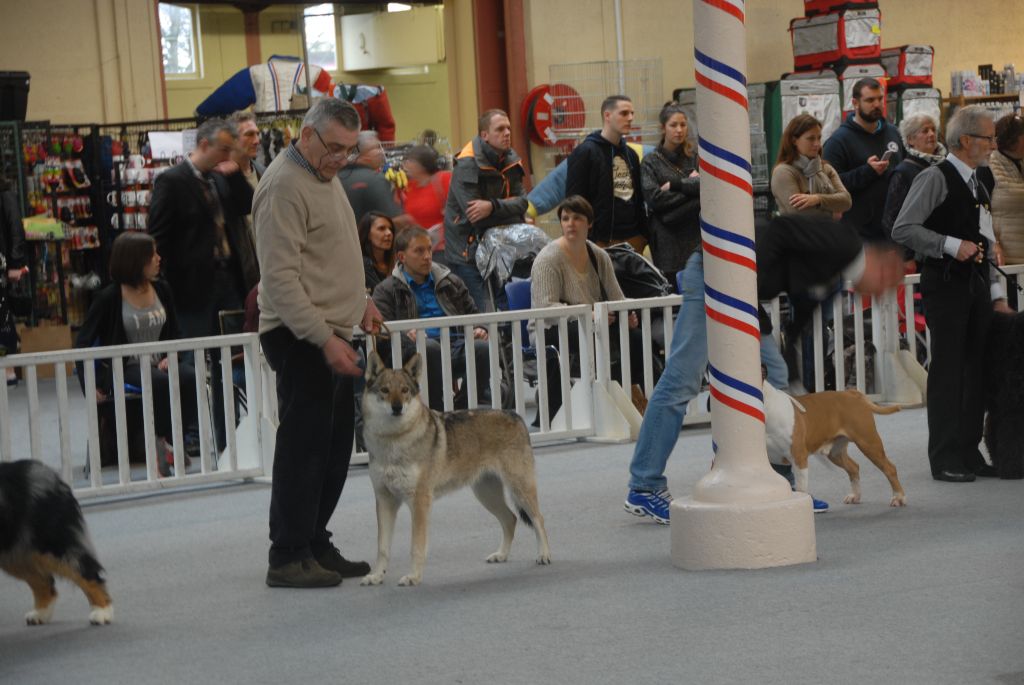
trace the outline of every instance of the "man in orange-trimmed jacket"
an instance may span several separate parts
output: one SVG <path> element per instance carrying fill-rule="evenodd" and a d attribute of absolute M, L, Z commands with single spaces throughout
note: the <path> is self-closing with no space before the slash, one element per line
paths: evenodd
<path fill-rule="evenodd" d="M 491 310 L 484 282 L 475 265 L 475 256 L 478 240 L 489 227 L 522 223 L 528 206 L 523 185 L 525 171 L 519 156 L 511 147 L 511 125 L 508 115 L 501 110 L 493 109 L 486 112 L 479 118 L 479 135 L 466 144 L 456 158 L 444 215 L 446 248 L 445 252 L 449 268 L 466 283 L 479 311 Z M 503 299 L 504 292 L 494 294 L 499 301 Z"/>

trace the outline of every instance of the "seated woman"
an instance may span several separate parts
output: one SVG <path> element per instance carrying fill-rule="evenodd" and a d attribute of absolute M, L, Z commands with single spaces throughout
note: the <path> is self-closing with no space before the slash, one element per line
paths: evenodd
<path fill-rule="evenodd" d="M 119 235 L 112 245 L 109 263 L 109 272 L 113 283 L 98 291 L 76 338 L 75 347 L 89 347 L 132 344 L 176 339 L 180 337 L 171 291 L 167 284 L 157 279 L 160 268 L 160 259 L 154 239 L 146 233 L 128 231 Z M 141 389 L 141 363 L 151 363 L 152 392 L 155 432 L 160 440 L 158 464 L 162 475 L 168 475 L 174 458 L 167 445 L 172 435 L 167 357 L 131 357 L 124 359 L 124 383 Z M 191 365 L 180 363 L 178 369 L 182 425 L 194 425 L 197 420 L 195 373 Z M 113 394 L 113 375 L 111 359 L 97 360 L 96 377 L 97 401 L 104 401 Z M 79 377 L 84 387 L 84 376 L 79 364 Z"/>
<path fill-rule="evenodd" d="M 395 228 L 393 220 L 384 214 L 376 211 L 369 211 L 360 221 L 358 227 L 358 234 L 363 257 L 366 291 L 371 295 L 378 284 L 389 276 L 394 266 L 395 259 L 394 246 Z"/>
<path fill-rule="evenodd" d="M 565 199 L 556 209 L 563 235 L 552 241 L 538 254 L 531 271 L 531 305 L 534 309 L 565 305 L 593 304 L 597 302 L 622 300 L 626 299 L 616 278 L 612 261 L 605 251 L 587 239 L 595 217 L 591 204 L 582 196 L 574 195 Z M 643 376 L 643 355 L 642 338 L 637 315 L 631 312 L 628 316 L 631 378 L 641 382 Z M 562 404 L 559 364 L 557 358 L 549 355 L 547 363 L 549 417 L 553 417 Z M 612 377 L 621 381 L 621 363 L 618 351 L 618 335 L 611 335 Z M 574 325 L 570 323 L 569 341 L 572 355 L 577 356 L 578 334 Z M 545 345 L 558 346 L 557 327 L 551 326 L 545 333 Z M 615 323 L 615 315 L 611 314 L 610 323 Z"/>

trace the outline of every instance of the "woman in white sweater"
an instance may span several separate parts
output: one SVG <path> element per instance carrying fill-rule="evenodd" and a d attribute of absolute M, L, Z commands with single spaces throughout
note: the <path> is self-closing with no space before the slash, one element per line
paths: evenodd
<path fill-rule="evenodd" d="M 581 196 L 575 195 L 567 198 L 558 206 L 557 211 L 563 235 L 549 243 L 537 256 L 531 270 L 531 308 L 585 304 L 626 299 L 616 278 L 611 259 L 604 250 L 587 239 L 594 217 L 592 206 Z M 631 377 L 639 381 L 643 377 L 641 337 L 636 312 L 629 312 L 628 323 L 630 329 Z M 562 403 L 558 359 L 548 358 L 549 415 L 553 416 Z M 621 366 L 617 352 L 618 335 L 611 335 L 612 377 L 621 381 Z M 553 327 L 545 334 L 545 345 L 558 346 L 557 330 Z M 569 336 L 572 356 L 577 357 L 578 334 L 572 329 Z M 578 374 L 578 359 L 573 358 L 573 373 Z M 613 313 L 609 323 L 616 322 Z"/>

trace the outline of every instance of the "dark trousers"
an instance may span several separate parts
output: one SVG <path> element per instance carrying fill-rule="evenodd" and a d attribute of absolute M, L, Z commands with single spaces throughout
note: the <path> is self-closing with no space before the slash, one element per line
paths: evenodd
<path fill-rule="evenodd" d="M 169 390 L 169 375 L 154 366 L 151 370 L 154 427 L 156 434 L 170 442 L 172 441 L 171 412 Z M 196 382 L 194 369 L 191 364 L 179 362 L 178 373 L 180 396 L 181 418 L 183 426 L 195 425 L 197 420 Z M 140 363 L 134 362 L 124 364 L 125 383 L 140 388 L 142 387 Z"/>
<path fill-rule="evenodd" d="M 200 302 L 190 303 L 186 306 L 177 303 L 179 325 L 183 336 L 188 338 L 221 335 L 218 315 L 221 310 L 237 310 L 243 308 L 243 300 L 232 272 L 226 269 L 217 269 L 209 296 Z M 214 429 L 218 451 L 226 447 L 226 435 L 224 405 L 224 391 L 221 372 L 221 357 L 219 349 L 212 349 L 207 352 L 209 363 L 208 369 L 213 394 L 213 408 Z"/>
<path fill-rule="evenodd" d="M 276 439 L 270 511 L 270 566 L 276 567 L 317 554 L 329 546 L 331 534 L 327 528 L 347 478 L 354 432 L 353 378 L 336 375 L 328 366 L 319 347 L 297 338 L 284 326 L 260 335 L 262 349 L 276 376 L 279 411 L 279 422 Z"/>
<path fill-rule="evenodd" d="M 929 262 L 922 267 L 921 288 L 926 319 L 931 332 L 931 363 L 929 368 L 927 388 L 927 413 L 929 432 L 928 455 L 933 475 L 943 470 L 972 471 L 985 464 L 978 448 L 982 436 L 984 411 L 983 380 L 985 342 L 992 315 L 992 305 L 988 280 L 975 268 L 948 260 Z"/>

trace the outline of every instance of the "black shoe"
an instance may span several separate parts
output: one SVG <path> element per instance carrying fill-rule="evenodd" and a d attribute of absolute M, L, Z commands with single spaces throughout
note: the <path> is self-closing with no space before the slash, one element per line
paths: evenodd
<path fill-rule="evenodd" d="M 992 465 L 985 463 L 972 469 L 974 475 L 978 477 L 995 478 L 999 476 L 998 470 Z"/>
<path fill-rule="evenodd" d="M 366 562 L 356 562 L 350 561 L 344 558 L 336 547 L 330 544 L 327 549 L 314 554 L 317 563 L 326 570 L 339 574 L 343 578 L 353 578 L 367 576 L 370 572 L 370 565 Z"/>
<path fill-rule="evenodd" d="M 965 482 L 971 482 L 975 481 L 975 474 L 970 472 L 953 471 L 949 470 L 944 470 L 932 475 L 935 480 L 960 483 Z"/>
<path fill-rule="evenodd" d="M 270 567 L 267 572 L 266 584 L 271 587 L 306 588 L 331 587 L 336 586 L 342 583 L 342 577 L 334 571 L 325 569 L 313 559 L 303 559 L 277 567 Z"/>

